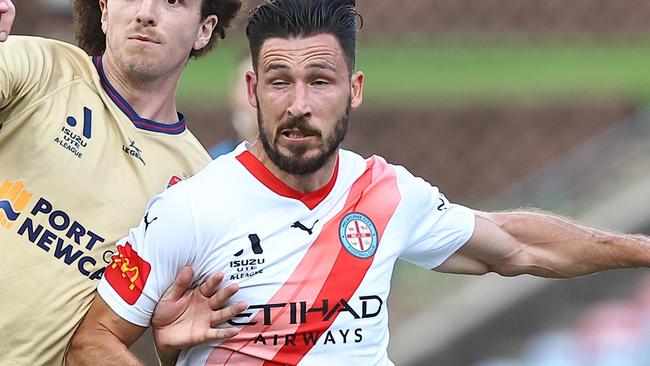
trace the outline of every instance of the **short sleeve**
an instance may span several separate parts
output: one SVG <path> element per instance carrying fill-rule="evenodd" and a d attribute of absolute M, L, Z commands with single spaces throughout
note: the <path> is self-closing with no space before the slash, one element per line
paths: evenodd
<path fill-rule="evenodd" d="M 164 292 L 173 282 L 181 267 L 192 264 L 195 254 L 195 241 L 193 217 L 182 182 L 150 200 L 146 212 L 138 227 L 131 229 L 128 236 L 119 241 L 111 263 L 107 266 L 103 277 L 98 286 L 98 291 L 103 300 L 122 318 L 136 325 L 145 327 L 149 326 L 154 309 Z"/>
<path fill-rule="evenodd" d="M 400 257 L 405 260 L 423 268 L 432 269 L 438 267 L 466 243 L 472 236 L 475 225 L 475 216 L 473 210 L 464 206 L 452 203 L 436 188 L 420 178 L 416 178 L 403 169 L 400 174 L 400 186 L 404 187 L 403 194 L 411 207 L 410 218 L 407 222 L 411 227 L 407 228 L 408 238 Z"/>
<path fill-rule="evenodd" d="M 0 111 L 4 109 L 15 100 L 25 96 L 32 91 L 37 90 L 38 81 L 43 77 L 42 73 L 46 70 L 46 58 L 44 54 L 44 50 L 40 47 L 33 37 L 28 37 L 16 36 L 10 35 L 6 42 L 0 43 Z"/>

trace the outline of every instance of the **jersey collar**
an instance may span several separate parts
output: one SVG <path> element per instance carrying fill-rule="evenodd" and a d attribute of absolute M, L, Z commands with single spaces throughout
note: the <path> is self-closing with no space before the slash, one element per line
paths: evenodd
<path fill-rule="evenodd" d="M 168 124 L 161 123 L 140 117 L 130 105 L 116 90 L 109 81 L 104 72 L 103 65 L 102 56 L 92 56 L 93 63 L 99 74 L 102 87 L 111 99 L 118 107 L 132 122 L 136 128 L 154 132 L 175 135 L 181 134 L 186 129 L 184 116 L 180 113 L 178 113 L 179 122 Z"/>
<path fill-rule="evenodd" d="M 334 172 L 329 182 L 324 186 L 313 192 L 307 193 L 303 193 L 296 190 L 286 184 L 278 178 L 269 170 L 248 150 L 245 150 L 236 157 L 236 158 L 255 178 L 272 191 L 281 196 L 301 201 L 306 206 L 311 210 L 318 206 L 328 195 L 332 191 L 337 179 L 339 167 L 339 157 L 337 156 Z"/>

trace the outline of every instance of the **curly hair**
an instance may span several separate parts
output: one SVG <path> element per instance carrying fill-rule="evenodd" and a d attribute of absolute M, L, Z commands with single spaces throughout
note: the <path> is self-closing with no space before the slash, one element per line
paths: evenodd
<path fill-rule="evenodd" d="M 89 54 L 94 56 L 102 54 L 105 50 L 106 44 L 106 37 L 101 28 L 101 11 L 98 0 L 74 0 L 73 13 L 75 29 L 75 38 L 77 39 L 79 46 Z M 201 8 L 201 19 L 205 19 L 208 15 L 216 15 L 218 18 L 218 22 L 208 43 L 205 47 L 199 50 L 191 50 L 190 57 L 199 57 L 205 55 L 217 45 L 217 38 L 224 39 L 226 35 L 226 30 L 230 25 L 242 5 L 242 0 L 203 0 Z"/>

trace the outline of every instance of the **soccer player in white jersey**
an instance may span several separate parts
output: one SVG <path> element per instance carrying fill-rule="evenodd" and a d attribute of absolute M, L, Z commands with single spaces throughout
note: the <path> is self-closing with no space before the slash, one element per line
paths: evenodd
<path fill-rule="evenodd" d="M 81 45 L 92 50 L 92 56 L 70 44 L 37 37 L 8 36 L 15 14 L 11 0 L 0 0 L 0 183 L 0 249 L 3 253 L 0 268 L 0 365 L 63 365 L 65 351 L 75 329 L 88 309 L 105 266 L 120 257 L 114 244 L 141 216 L 148 200 L 171 185 L 196 173 L 210 161 L 207 153 L 185 126 L 185 120 L 176 110 L 175 96 L 177 81 L 190 56 L 198 56 L 214 45 L 241 6 L 240 0 L 80 0 L 75 2 Z M 185 321 L 197 322 L 186 315 L 195 310 L 186 300 L 194 299 L 193 304 L 217 306 L 233 287 L 210 299 L 218 285 L 218 276 L 181 298 L 190 278 L 184 274 L 158 312 L 156 336 L 174 344 Z M 231 335 L 235 329 L 219 332 L 211 331 L 209 321 L 184 340 L 196 340 Z M 128 271 L 128 278 L 136 287 L 144 274 Z M 117 349 L 111 356 L 119 361 L 122 350 Z M 134 268 L 127 261 L 122 268 Z M 214 313 L 220 322 L 225 320 Z"/>
<path fill-rule="evenodd" d="M 253 146 L 243 143 L 233 152 L 217 159 L 197 175 L 150 200 L 145 219 L 118 244 L 119 252 L 146 273 L 143 290 L 134 294 L 119 270 L 108 268 L 98 288 L 99 295 L 74 338 L 70 352 L 83 354 L 85 348 L 97 349 L 98 358 L 84 360 L 90 365 L 104 359 L 100 349 L 113 347 L 95 329 L 98 324 L 115 324 L 111 331 L 121 337 L 132 337 L 142 331 L 163 291 L 183 265 L 192 265 L 197 281 L 216 272 L 225 272 L 226 283 L 237 283 L 241 288 L 232 301 L 246 300 L 250 307 L 227 323 L 241 327 L 239 335 L 194 346 L 180 351 L 177 365 L 391 365 L 386 349 L 388 342 L 388 317 L 386 305 L 394 262 L 400 257 L 432 271 L 471 274 L 498 273 L 508 277 L 525 273 L 548 277 L 572 277 L 614 268 L 648 266 L 650 262 L 650 239 L 643 236 L 620 235 L 589 228 L 556 216 L 530 212 L 483 213 L 449 202 L 437 188 L 376 156 L 367 159 L 339 147 L 348 127 L 348 114 L 362 103 L 364 73 L 354 72 L 357 13 L 354 0 L 268 0 L 252 12 L 246 29 L 255 71 L 247 73 L 248 99 L 258 112 L 259 136 Z"/>

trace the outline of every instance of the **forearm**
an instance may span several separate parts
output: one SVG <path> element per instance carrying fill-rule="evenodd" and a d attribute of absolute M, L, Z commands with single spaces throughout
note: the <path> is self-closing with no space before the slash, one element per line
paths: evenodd
<path fill-rule="evenodd" d="M 74 337 L 66 354 L 66 366 L 92 366 L 97 365 L 118 366 L 141 366 L 143 365 L 116 336 L 108 331 L 103 331 L 97 330 L 93 332 L 85 331 Z"/>
<path fill-rule="evenodd" d="M 171 366 L 175 365 L 180 351 L 176 351 L 164 352 L 158 349 L 157 348 L 157 353 L 160 361 L 160 365 L 163 366 Z"/>
<path fill-rule="evenodd" d="M 527 269 L 522 272 L 547 277 L 574 277 L 609 269 L 642 267 L 650 266 L 650 238 L 642 235 L 633 235 L 608 232 L 582 225 L 562 217 L 536 212 L 508 212 L 490 214 L 490 218 L 504 231 L 522 245 L 516 262 Z"/>

